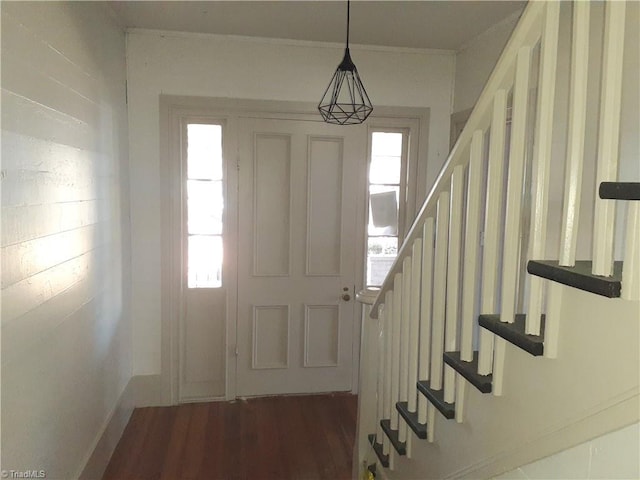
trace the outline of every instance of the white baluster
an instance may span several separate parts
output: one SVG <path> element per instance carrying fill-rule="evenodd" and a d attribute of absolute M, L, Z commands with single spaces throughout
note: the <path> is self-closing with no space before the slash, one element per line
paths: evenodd
<path fill-rule="evenodd" d="M 442 386 L 443 364 L 444 330 L 446 290 L 447 255 L 449 212 L 449 192 L 442 192 L 438 198 L 437 207 L 436 241 L 434 279 L 433 307 L 432 328 L 430 385 L 433 390 L 440 390 Z"/>
<path fill-rule="evenodd" d="M 445 342 L 445 351 L 457 351 L 457 341 L 459 314 L 460 257 L 462 241 L 462 224 L 464 208 L 464 167 L 460 165 L 454 168 L 451 180 L 451 198 L 449 244 L 447 270 Z M 448 365 L 444 365 L 444 401 L 452 404 L 455 400 L 455 382 L 456 372 Z"/>
<path fill-rule="evenodd" d="M 543 259 L 545 254 L 547 231 L 548 202 L 549 194 L 549 175 L 553 129 L 554 125 L 553 118 L 555 99 L 555 93 L 559 19 L 560 4 L 556 2 L 548 2 L 545 13 L 545 20 L 541 42 L 541 58 L 540 85 L 538 93 L 536 136 L 533 155 L 532 216 L 530 239 L 530 259 Z M 528 308 L 526 318 L 526 333 L 536 335 L 540 334 L 540 321 L 542 310 L 542 299 L 543 279 L 531 275 Z"/>
<path fill-rule="evenodd" d="M 626 231 L 625 252 L 622 275 L 622 283 L 621 298 L 628 300 L 640 300 L 640 202 L 634 201 L 630 201 L 628 205 Z"/>
<path fill-rule="evenodd" d="M 517 59 L 513 99 L 513 111 L 507 189 L 507 197 L 505 221 L 504 251 L 503 256 L 500 321 L 509 323 L 513 323 L 515 318 L 516 296 L 518 276 L 521 217 L 521 206 L 525 160 L 527 112 L 528 108 L 531 55 L 531 47 L 525 45 L 519 49 Z"/>
<path fill-rule="evenodd" d="M 430 217 L 425 220 L 423 231 L 422 279 L 421 292 L 420 319 L 420 355 L 419 374 L 420 380 L 429 380 L 431 344 L 432 305 L 433 283 L 434 234 L 434 218 Z M 419 422 L 424 424 L 427 420 L 427 399 L 421 394 L 418 401 L 418 418 Z"/>
<path fill-rule="evenodd" d="M 417 410 L 417 391 L 416 384 L 418 380 L 419 331 L 420 315 L 420 308 L 422 252 L 422 239 L 418 238 L 413 242 L 412 257 L 412 264 L 411 269 L 412 273 L 411 284 L 410 308 L 411 314 L 409 336 L 410 340 L 409 349 L 409 370 L 408 379 L 409 385 L 408 410 L 415 413 Z"/>
<path fill-rule="evenodd" d="M 573 33 L 571 75 L 567 149 L 567 157 L 565 169 L 565 182 L 561 234 L 560 265 L 569 266 L 574 266 L 576 254 L 584 157 L 587 93 L 589 42 L 590 2 L 574 2 L 573 7 Z"/>
<path fill-rule="evenodd" d="M 476 288 L 478 269 L 477 261 L 480 239 L 481 195 L 483 172 L 484 131 L 476 130 L 473 135 L 470 150 L 470 155 L 465 236 L 463 287 L 460 344 L 461 360 L 469 362 L 473 360 L 473 327 L 475 322 L 474 313 L 476 301 Z M 464 407 L 464 391 L 467 382 L 459 375 L 456 384 L 455 409 L 457 422 L 462 422 Z"/>
<path fill-rule="evenodd" d="M 484 236 L 481 305 L 481 313 L 490 314 L 498 313 L 496 308 L 497 270 L 499 250 L 499 234 L 502 230 L 503 180 L 506 128 L 507 90 L 498 90 L 495 94 L 493 104 L 489 152 L 486 207 L 485 212 Z M 482 375 L 490 374 L 492 370 L 494 335 L 486 329 L 480 329 L 479 342 L 479 350 L 478 373 Z"/>
<path fill-rule="evenodd" d="M 391 407 L 391 412 L 390 425 L 393 430 L 398 430 L 398 413 L 394 405 L 399 401 L 400 389 L 400 360 L 401 354 L 400 350 L 401 342 L 402 295 L 402 285 L 403 279 L 401 273 L 396 273 L 394 278 L 393 299 L 393 324 L 392 369 L 392 384 Z"/>
<path fill-rule="evenodd" d="M 473 336 L 474 312 L 476 301 L 476 290 L 478 267 L 477 261 L 480 240 L 481 198 L 483 171 L 484 131 L 477 130 L 473 133 L 470 154 L 465 238 L 463 287 L 462 315 L 460 344 L 461 360 L 469 362 L 473 359 Z"/>
<path fill-rule="evenodd" d="M 409 358 L 409 340 L 410 318 L 411 314 L 410 307 L 411 279 L 411 267 L 412 265 L 411 258 L 407 256 L 403 259 L 402 284 L 402 311 L 400 359 L 400 387 L 399 402 L 407 402 L 409 386 L 408 378 Z M 399 425 L 399 440 L 404 443 L 407 439 L 407 422 L 401 421 Z"/>
<path fill-rule="evenodd" d="M 378 347 L 377 352 L 378 365 L 377 386 L 377 403 L 376 426 L 376 442 L 381 444 L 384 434 L 380 425 L 380 420 L 384 419 L 384 396 L 385 374 L 385 336 L 386 324 L 388 320 L 385 310 L 385 304 L 382 304 L 379 309 L 378 320 L 378 326 L 379 326 L 377 342 Z"/>
<path fill-rule="evenodd" d="M 544 340 L 544 356 L 547 358 L 557 358 L 558 348 L 559 330 L 561 315 L 561 305 L 562 285 L 555 282 L 549 282 L 547 304 L 547 310 L 545 323 Z"/>
<path fill-rule="evenodd" d="M 435 406 L 429 402 L 427 410 L 427 438 L 428 442 L 434 442 L 435 432 Z"/>
<path fill-rule="evenodd" d="M 386 320 L 384 325 L 385 331 L 385 376 L 384 391 L 384 419 L 390 419 L 392 411 L 392 370 L 393 338 L 393 325 L 394 321 L 393 312 L 393 292 L 390 290 L 385 293 L 385 308 L 386 312 L 385 316 Z M 383 440 L 383 454 L 389 455 L 390 442 L 389 438 L 384 434 L 380 425 L 378 425 L 378 430 Z"/>
<path fill-rule="evenodd" d="M 600 107 L 600 119 L 598 143 L 596 182 L 596 192 L 601 182 L 617 180 L 622 82 L 626 2 L 605 2 L 605 24 Z M 615 200 L 596 199 L 595 207 L 593 253 L 593 275 L 611 276 L 613 268 L 613 252 L 615 221 Z"/>
<path fill-rule="evenodd" d="M 505 229 L 502 278 L 500 319 L 504 322 L 513 323 L 515 319 L 515 312 L 518 277 L 521 218 L 521 206 L 525 158 L 526 126 L 528 104 L 531 57 L 531 49 L 528 45 L 519 48 L 516 65 L 516 74 L 514 90 L 513 113 L 509 162 L 507 192 L 507 203 L 505 219 Z M 497 396 L 502 395 L 503 385 L 503 376 L 506 348 L 506 341 L 499 337 L 495 339 L 492 387 L 493 394 Z"/>

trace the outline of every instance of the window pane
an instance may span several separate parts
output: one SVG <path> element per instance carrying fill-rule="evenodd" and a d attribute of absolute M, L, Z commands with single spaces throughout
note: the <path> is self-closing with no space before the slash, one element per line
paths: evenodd
<path fill-rule="evenodd" d="M 370 199 L 369 206 L 369 216 L 368 235 L 397 235 L 398 223 L 398 205 L 399 187 L 393 186 L 370 185 L 369 190 Z"/>
<path fill-rule="evenodd" d="M 402 156 L 402 133 L 374 132 L 372 135 L 372 156 Z"/>
<path fill-rule="evenodd" d="M 370 183 L 375 184 L 400 184 L 401 162 L 401 156 L 372 156 L 370 167 L 369 178 Z"/>
<path fill-rule="evenodd" d="M 368 237 L 367 260 L 367 285 L 372 286 L 381 286 L 394 261 L 397 254 L 397 237 Z"/>
<path fill-rule="evenodd" d="M 188 157 L 187 166 L 187 174 L 188 178 L 196 179 L 205 179 L 218 180 L 222 179 L 222 143 L 221 139 L 222 129 L 221 125 L 193 124 L 187 124 L 187 142 L 188 146 L 187 153 Z"/>
<path fill-rule="evenodd" d="M 221 286 L 222 282 L 222 267 L 223 253 L 222 236 L 215 236 L 193 235 L 188 237 L 188 288 L 216 288 Z"/>
<path fill-rule="evenodd" d="M 217 181 L 187 180 L 187 187 L 188 209 L 188 234 L 222 234 L 223 197 L 222 188 L 222 181 Z"/>

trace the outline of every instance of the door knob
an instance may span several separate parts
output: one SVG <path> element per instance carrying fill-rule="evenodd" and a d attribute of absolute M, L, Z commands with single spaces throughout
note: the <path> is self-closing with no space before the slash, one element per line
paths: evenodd
<path fill-rule="evenodd" d="M 351 297 L 348 293 L 344 293 L 341 298 L 342 298 L 343 301 L 350 301 Z"/>

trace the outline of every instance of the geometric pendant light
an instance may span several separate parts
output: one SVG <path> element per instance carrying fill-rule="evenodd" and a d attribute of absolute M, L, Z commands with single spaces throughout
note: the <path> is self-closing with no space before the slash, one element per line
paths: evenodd
<path fill-rule="evenodd" d="M 361 80 L 356 67 L 351 58 L 349 48 L 350 0 L 347 4 L 347 37 L 344 57 L 333 76 L 318 106 L 319 111 L 325 122 L 335 124 L 360 124 L 372 113 L 373 107 Z"/>

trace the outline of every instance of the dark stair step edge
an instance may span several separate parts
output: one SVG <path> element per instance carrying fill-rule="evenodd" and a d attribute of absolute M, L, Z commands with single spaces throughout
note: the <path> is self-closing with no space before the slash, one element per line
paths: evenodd
<path fill-rule="evenodd" d="M 613 275 L 609 277 L 596 276 L 591 273 L 592 267 L 592 261 L 576 261 L 574 267 L 560 266 L 558 261 L 530 260 L 527 265 L 527 271 L 531 274 L 585 291 L 611 298 L 616 298 L 620 297 L 621 288 L 622 262 L 618 261 L 614 262 Z"/>
<path fill-rule="evenodd" d="M 392 445 L 399 455 L 406 455 L 406 442 L 401 442 L 399 439 L 399 431 L 391 428 L 389 419 L 380 420 L 380 424 L 384 432 L 389 439 Z"/>
<path fill-rule="evenodd" d="M 525 333 L 526 315 L 522 314 L 516 314 L 514 323 L 500 322 L 500 315 L 494 314 L 484 314 L 479 316 L 479 325 L 501 337 L 529 353 L 534 356 L 539 356 L 543 355 L 544 328 L 545 324 L 545 315 L 541 315 L 541 322 L 540 335 L 530 335 Z"/>
<path fill-rule="evenodd" d="M 601 182 L 599 188 L 599 195 L 601 199 L 626 200 L 640 200 L 640 182 Z"/>
<path fill-rule="evenodd" d="M 478 351 L 473 352 L 473 358 L 471 362 L 462 361 L 460 357 L 460 351 L 454 352 L 445 352 L 443 356 L 444 362 L 450 366 L 465 378 L 481 392 L 484 393 L 491 393 L 492 389 L 492 375 L 480 375 L 477 373 L 478 367 Z"/>
<path fill-rule="evenodd" d="M 444 401 L 444 393 L 443 389 L 437 390 L 431 389 L 429 381 L 418 381 L 417 386 L 418 390 L 439 410 L 446 419 L 453 419 L 455 415 L 455 403 L 448 403 Z"/>
<path fill-rule="evenodd" d="M 418 438 L 423 439 L 427 438 L 426 424 L 419 423 L 417 412 L 410 412 L 408 408 L 408 402 L 396 402 L 396 408 L 402 417 L 408 425 Z"/>
<path fill-rule="evenodd" d="M 380 462 L 383 467 L 388 468 L 389 466 L 389 456 L 384 454 L 383 449 L 383 444 L 376 442 L 376 434 L 369 434 L 368 439 L 374 450 Z M 373 473 L 375 474 L 375 470 Z M 374 466 L 375 468 L 375 463 Z"/>

